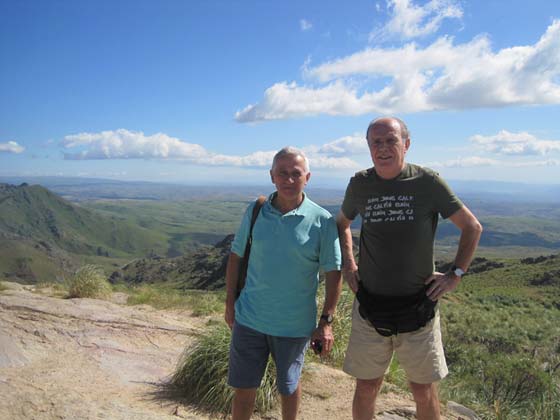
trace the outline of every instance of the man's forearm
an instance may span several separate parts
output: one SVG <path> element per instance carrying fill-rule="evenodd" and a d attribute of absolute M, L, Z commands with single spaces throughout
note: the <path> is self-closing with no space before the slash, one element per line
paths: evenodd
<path fill-rule="evenodd" d="M 342 287 L 342 277 L 340 271 L 330 271 L 326 273 L 325 288 L 325 300 L 322 312 L 322 314 L 334 314 L 340 295 Z"/>
<path fill-rule="evenodd" d="M 460 230 L 461 234 L 455 260 L 455 265 L 466 271 L 470 265 L 479 242 L 482 232 L 482 226 L 478 220 L 466 206 L 464 206 L 449 218 Z"/>
<path fill-rule="evenodd" d="M 237 290 L 239 278 L 239 267 L 241 258 L 236 254 L 232 252 L 229 256 L 226 269 L 226 303 L 234 303 L 237 296 Z"/>
<path fill-rule="evenodd" d="M 351 220 L 347 219 L 341 211 L 337 217 L 337 225 L 343 261 L 343 265 L 344 269 L 351 267 L 355 267 L 355 262 L 353 252 L 353 243 L 351 229 Z"/>
<path fill-rule="evenodd" d="M 482 228 L 480 224 L 464 229 L 461 234 L 455 260 L 455 265 L 461 268 L 465 271 L 467 271 L 473 258 L 481 236 Z"/>

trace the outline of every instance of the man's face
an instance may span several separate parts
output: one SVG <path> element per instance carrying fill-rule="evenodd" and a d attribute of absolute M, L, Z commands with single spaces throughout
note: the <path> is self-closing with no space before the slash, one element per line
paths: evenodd
<path fill-rule="evenodd" d="M 390 119 L 382 119 L 377 122 L 370 128 L 367 139 L 371 157 L 374 163 L 377 173 L 384 178 L 392 178 L 397 176 L 404 167 L 404 158 L 410 144 L 409 138 L 403 143 L 400 125 L 397 121 Z"/>
<path fill-rule="evenodd" d="M 311 175 L 306 168 L 305 160 L 301 156 L 285 155 L 277 160 L 270 172 L 271 178 L 273 183 L 277 189 L 279 198 L 289 200 L 294 200 L 300 197 L 300 196 Z"/>

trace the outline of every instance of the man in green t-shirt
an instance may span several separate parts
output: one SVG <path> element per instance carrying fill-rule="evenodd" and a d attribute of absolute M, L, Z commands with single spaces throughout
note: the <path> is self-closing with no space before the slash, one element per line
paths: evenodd
<path fill-rule="evenodd" d="M 464 204 L 456 197 L 445 182 L 432 170 L 405 162 L 405 155 L 410 145 L 409 131 L 403 121 L 397 118 L 384 117 L 371 121 L 366 136 L 374 167 L 357 173 L 351 178 L 337 221 L 343 258 L 343 274 L 351 289 L 357 294 L 352 319 L 352 329 L 343 370 L 357 379 L 353 405 L 353 419 L 373 419 L 376 399 L 393 354 L 397 354 L 399 362 L 406 372 L 417 408 L 417 418 L 429 420 L 441 419 L 436 383 L 448 374 L 442 345 L 438 311 L 433 306 L 445 294 L 454 290 L 469 267 L 482 231 L 480 223 Z M 433 247 L 439 215 L 452 221 L 461 231 L 458 248 L 452 269 L 446 273 L 434 272 Z M 355 262 L 352 250 L 351 222 L 358 214 L 363 218 L 360 239 L 359 266 Z"/>

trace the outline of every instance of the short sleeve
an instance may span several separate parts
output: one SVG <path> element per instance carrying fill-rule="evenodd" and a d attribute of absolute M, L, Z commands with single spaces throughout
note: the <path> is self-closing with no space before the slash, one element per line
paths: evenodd
<path fill-rule="evenodd" d="M 340 246 L 338 232 L 335 220 L 332 216 L 326 219 L 322 227 L 319 261 L 320 267 L 324 272 L 335 271 L 339 271 L 341 268 L 342 262 Z"/>
<path fill-rule="evenodd" d="M 250 205 L 249 205 L 244 214 L 240 225 L 237 232 L 231 245 L 231 251 L 240 257 L 244 256 L 245 249 L 249 234 L 250 223 L 253 209 L 255 205 L 255 201 Z"/>
<path fill-rule="evenodd" d="M 453 192 L 447 183 L 436 173 L 435 173 L 433 178 L 434 188 L 435 210 L 440 213 L 445 220 L 465 205 L 462 202 Z"/>
<path fill-rule="evenodd" d="M 342 212 L 347 219 L 352 220 L 358 215 L 358 209 L 356 205 L 356 201 L 355 196 L 353 190 L 353 182 L 354 178 L 351 178 L 346 190 L 343 202 L 341 208 Z"/>

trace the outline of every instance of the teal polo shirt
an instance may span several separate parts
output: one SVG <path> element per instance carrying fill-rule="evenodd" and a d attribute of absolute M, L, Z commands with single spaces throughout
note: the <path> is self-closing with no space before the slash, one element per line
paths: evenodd
<path fill-rule="evenodd" d="M 283 337 L 309 337 L 316 326 L 317 309 L 316 304 L 316 296 L 320 270 L 327 272 L 341 269 L 341 254 L 336 223 L 331 214 L 304 195 L 304 200 L 299 207 L 284 215 L 271 205 L 275 192 L 264 203 L 253 229 L 253 240 L 249 260 L 246 284 L 235 304 L 235 318 L 236 322 L 265 334 Z M 232 245 L 232 252 L 242 257 L 248 237 L 252 210 L 256 203 L 252 203 L 246 211 Z"/>

